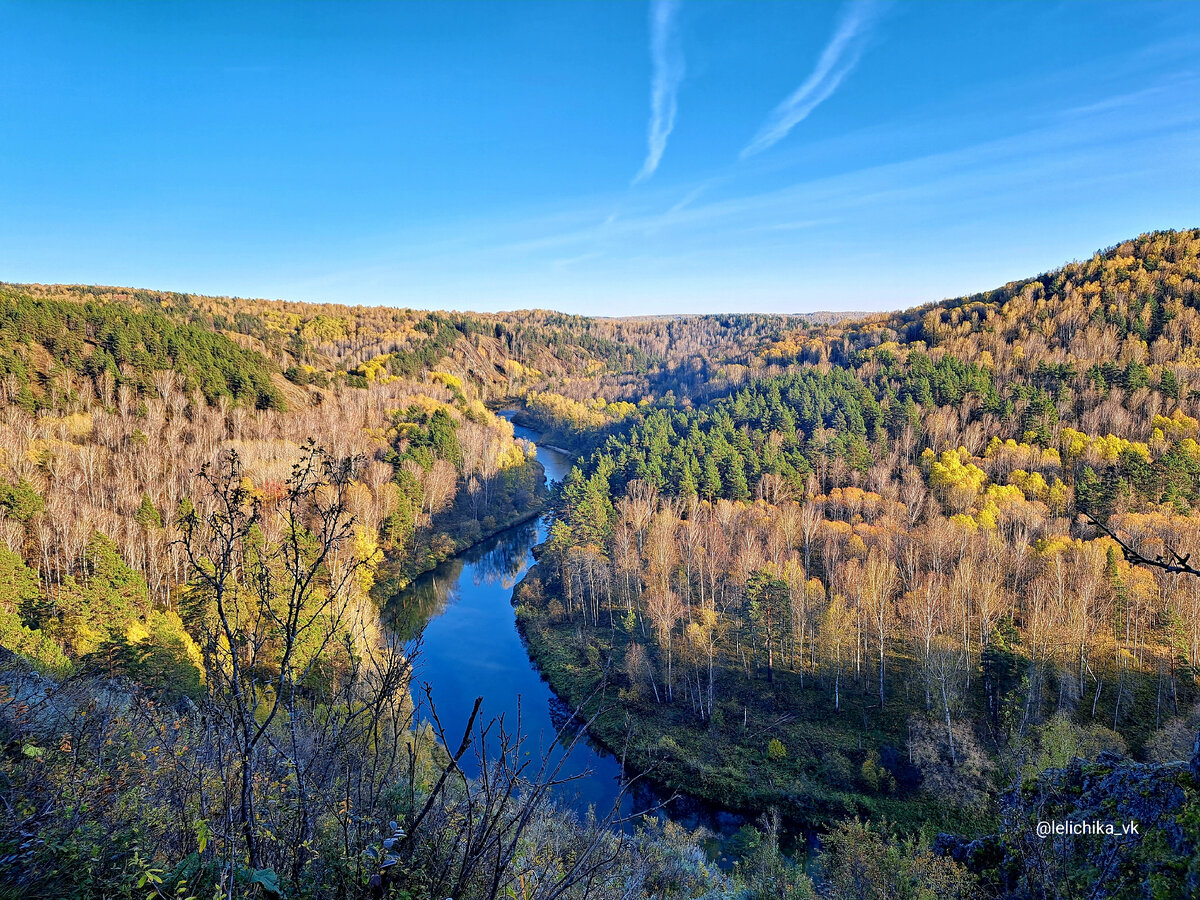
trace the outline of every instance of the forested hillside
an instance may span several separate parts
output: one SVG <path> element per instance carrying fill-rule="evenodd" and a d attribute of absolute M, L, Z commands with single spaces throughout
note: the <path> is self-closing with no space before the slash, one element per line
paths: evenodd
<path fill-rule="evenodd" d="M 594 319 L 543 311 L 483 314 L 304 304 L 101 287 L 0 285 L 0 895 L 29 897 L 786 898 L 1045 896 L 1107 878 L 1111 896 L 1184 897 L 1197 883 L 1196 774 L 1185 767 L 1200 720 L 1200 579 L 1170 562 L 1200 556 L 1200 230 L 1146 235 L 1034 279 L 905 312 L 854 317 L 753 315 Z M 541 511 L 547 495 L 532 448 L 497 411 L 516 407 L 515 416 L 576 453 L 577 465 L 554 495 L 549 540 L 513 598 L 530 653 L 570 710 L 562 740 L 581 740 L 581 724 L 622 758 L 629 774 L 746 815 L 725 869 L 704 853 L 707 836 L 668 820 L 576 815 L 559 802 L 560 771 L 509 722 L 442 722 L 421 682 L 419 641 L 403 641 L 379 619 L 388 594 L 470 544 Z M 1098 861 L 1092 850 L 1031 843 L 1019 828 L 1047 805 L 1066 816 L 1072 795 L 1100 807 L 1144 811 L 1153 837 Z M 492 761 L 467 778 L 463 755 Z"/>
<path fill-rule="evenodd" d="M 413 790 L 429 791 L 444 760 L 441 741 L 418 726 L 408 685 L 413 648 L 400 646 L 378 624 L 379 583 L 392 591 L 466 545 L 539 511 L 546 491 L 531 449 L 492 408 L 532 390 L 584 393 L 602 382 L 635 394 L 696 350 L 722 356 L 781 333 L 774 319 L 601 322 L 547 313 L 490 316 L 274 303 L 110 288 L 7 285 L 0 293 L 0 641 L 7 652 L 2 695 L 6 748 L 0 882 L 24 896 L 95 896 L 155 882 L 169 868 L 192 884 L 225 884 L 234 895 L 274 890 L 286 877 L 290 893 L 359 890 L 382 861 L 365 856 L 401 809 L 392 788 L 404 778 Z M 443 784 L 430 795 L 446 806 L 412 840 L 439 842 L 457 826 L 454 805 L 475 800 Z M 499 800 L 492 816 L 523 816 L 548 800 L 532 793 L 518 806 Z M 595 852 L 612 850 L 602 829 L 592 836 Z M 327 842 L 354 822 L 337 852 Z"/>
<path fill-rule="evenodd" d="M 529 390 L 625 374 L 636 380 L 699 349 L 737 348 L 762 334 L 763 320 L 750 320 L 728 334 L 706 323 L 679 330 L 674 322 L 600 322 L 548 313 L 491 316 L 275 303 L 110 288 L 7 286 L 0 293 L 0 399 L 7 411 L 0 433 L 4 465 L 1 527 L 7 547 L 33 567 L 49 595 L 84 568 L 92 535 L 103 535 L 147 584 L 148 598 L 165 606 L 185 576 L 175 521 L 202 465 L 235 450 L 250 481 L 264 497 L 277 493 L 304 441 L 313 440 L 334 455 L 362 458 L 353 508 L 368 556 L 377 544 L 389 552 L 389 566 L 407 578 L 508 521 L 534 513 L 539 482 L 509 426 L 483 404 Z M 43 602 L 46 627 L 51 627 L 57 600 Z"/>
<path fill-rule="evenodd" d="M 610 705 L 592 730 L 676 787 L 755 810 L 772 804 L 810 826 L 835 811 L 971 829 L 1002 787 L 1080 752 L 1111 748 L 1161 760 L 1190 757 L 1200 663 L 1200 579 L 1132 564 L 1093 519 L 1149 560 L 1200 550 L 1200 370 L 1200 231 L 1148 235 L 1037 278 L 910 312 L 787 332 L 741 358 L 754 378 L 724 395 L 695 406 L 665 403 L 628 414 L 626 426 L 576 467 L 561 493 L 560 518 L 537 574 L 523 586 L 521 617 L 551 682 L 576 701 L 594 695 L 603 676 Z"/>

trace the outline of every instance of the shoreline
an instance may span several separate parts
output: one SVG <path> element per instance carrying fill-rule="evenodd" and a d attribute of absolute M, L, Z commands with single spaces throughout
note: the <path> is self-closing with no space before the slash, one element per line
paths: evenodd
<path fill-rule="evenodd" d="M 915 793 L 867 794 L 856 786 L 839 787 L 792 768 L 791 753 L 786 763 L 771 763 L 743 745 L 741 759 L 708 758 L 696 744 L 711 739 L 686 723 L 674 721 L 679 711 L 668 707 L 647 710 L 617 698 L 618 684 L 610 683 L 603 696 L 607 706 L 587 730 L 588 738 L 607 753 L 625 761 L 626 774 L 644 779 L 665 796 L 675 795 L 684 802 L 751 821 L 766 809 L 777 809 L 788 832 L 809 835 L 822 832 L 830 823 L 854 817 L 882 817 L 903 827 L 916 827 L 919 822 L 934 822 L 942 830 L 972 834 L 963 810 L 952 811 L 936 800 Z M 586 659 L 563 638 L 562 628 L 545 622 L 546 605 L 554 598 L 548 592 L 541 603 L 523 596 L 532 575 L 545 587 L 548 581 L 538 561 L 514 588 L 512 599 L 518 625 L 531 661 L 556 697 L 573 710 L 594 697 L 601 676 L 591 677 L 605 663 Z M 581 717 L 590 718 L 597 710 L 581 710 Z M 793 738 L 780 734 L 791 748 Z"/>
<path fill-rule="evenodd" d="M 544 514 L 548 506 L 548 490 L 546 496 L 536 498 L 532 508 L 521 512 L 513 518 L 497 525 L 489 531 L 481 533 L 479 537 L 461 545 L 456 542 L 452 551 L 442 556 L 436 556 L 432 563 L 411 573 L 405 578 L 400 578 L 396 571 L 396 580 L 390 583 L 390 589 L 398 592 L 406 589 L 422 576 L 434 570 L 443 564 L 461 555 L 506 531 L 524 524 Z M 529 462 L 542 470 L 543 485 L 546 479 L 544 466 L 535 458 Z M 388 556 L 385 560 L 385 566 L 395 562 L 394 558 Z M 388 597 L 380 601 L 376 598 L 379 603 L 386 604 Z"/>
<path fill-rule="evenodd" d="M 645 779 L 655 791 L 669 798 L 667 805 L 677 803 L 698 807 L 705 813 L 734 816 L 747 822 L 762 810 L 750 804 L 733 805 L 699 792 L 683 789 L 673 784 L 672 779 L 657 775 L 654 766 L 632 766 L 625 764 L 621 768 L 626 777 Z M 536 649 L 545 643 L 540 636 L 531 634 L 528 617 L 520 615 L 518 608 L 522 605 L 519 594 L 532 574 L 541 578 L 538 569 L 544 545 L 538 545 L 530 551 L 535 554 L 535 562 L 514 586 L 510 601 L 514 610 L 516 626 L 522 638 L 531 664 L 546 683 L 555 697 L 574 713 L 578 712 L 577 705 L 561 681 L 555 679 L 553 669 Z M 610 740 L 603 729 L 585 728 L 587 738 L 609 755 L 618 760 L 630 759 L 631 748 L 624 748 Z M 808 830 L 812 825 L 785 815 L 789 825 Z M 613 707 L 621 711 L 625 707 Z"/>

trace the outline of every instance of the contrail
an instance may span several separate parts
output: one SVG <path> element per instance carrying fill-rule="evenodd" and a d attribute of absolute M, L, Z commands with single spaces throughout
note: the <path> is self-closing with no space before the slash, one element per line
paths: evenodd
<path fill-rule="evenodd" d="M 684 59 L 675 21 L 679 6 L 678 0 L 653 0 L 650 11 L 651 40 L 650 44 L 653 72 L 651 90 L 651 113 L 648 130 L 648 150 L 643 166 L 633 180 L 634 184 L 644 181 L 655 172 L 665 149 L 668 137 L 673 128 L 677 110 L 677 92 L 685 71 Z"/>
<path fill-rule="evenodd" d="M 798 89 L 775 108 L 752 141 L 742 151 L 739 157 L 744 159 L 770 147 L 787 135 L 794 126 L 806 118 L 816 107 L 830 96 L 859 61 L 867 29 L 874 15 L 874 4 L 856 0 L 847 6 L 829 43 L 823 51 L 812 73 Z"/>

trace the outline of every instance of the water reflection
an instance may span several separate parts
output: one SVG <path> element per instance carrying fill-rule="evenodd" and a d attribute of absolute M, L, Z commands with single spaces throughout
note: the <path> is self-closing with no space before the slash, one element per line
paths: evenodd
<path fill-rule="evenodd" d="M 537 538 L 537 525 L 534 520 L 517 526 L 501 535 L 493 547 L 488 544 L 479 545 L 478 552 L 469 550 L 465 557 L 471 565 L 475 586 L 497 586 L 501 589 L 510 592 L 527 571 L 529 552 Z"/>
<path fill-rule="evenodd" d="M 385 624 L 397 637 L 406 642 L 414 639 L 422 632 L 429 621 L 443 614 L 450 602 L 451 591 L 461 574 L 464 564 L 461 559 L 453 559 L 439 566 L 436 573 L 427 573 L 406 589 L 396 587 L 394 578 L 387 579 L 379 587 L 380 594 L 390 598 L 383 612 Z"/>
<path fill-rule="evenodd" d="M 381 588 L 382 595 L 390 597 L 385 612 L 388 625 L 395 634 L 405 640 L 413 639 L 433 620 L 445 614 L 448 608 L 458 603 L 461 595 L 460 585 L 466 578 L 474 588 L 491 588 L 509 595 L 528 569 L 530 549 L 539 537 L 535 520 L 515 527 L 472 548 L 419 577 L 406 589 L 402 590 L 385 582 Z"/>
<path fill-rule="evenodd" d="M 403 639 L 423 634 L 416 681 L 428 684 L 441 721 L 451 740 L 457 741 L 467 723 L 476 697 L 483 697 L 482 720 L 501 717 L 510 729 L 519 721 L 531 757 L 541 756 L 553 743 L 559 728 L 578 725 L 569 707 L 553 694 L 531 661 L 517 628 L 512 603 L 512 590 L 533 563 L 531 548 L 546 538 L 547 522 L 542 518 L 506 530 L 423 575 L 404 591 L 392 590 L 385 612 L 387 624 Z M 582 812 L 593 805 L 601 816 L 611 809 L 621 791 L 624 777 L 617 759 L 582 739 L 576 744 L 557 777 L 575 779 L 561 789 L 562 799 Z M 719 831 L 740 818 L 722 819 L 694 801 L 671 805 L 671 817 Z M 624 815 L 658 807 L 664 800 L 647 781 L 637 781 L 622 805 Z M 571 459 L 561 452 L 538 446 L 537 455 L 551 481 L 561 480 L 570 469 Z M 460 762 L 469 777 L 477 775 L 479 763 L 469 752 Z M 516 426 L 517 436 L 534 441 L 535 432 Z"/>
<path fill-rule="evenodd" d="M 442 723 L 456 739 L 467 723 L 476 697 L 483 696 L 483 720 L 502 716 L 509 727 L 520 721 L 530 755 L 543 754 L 555 740 L 557 729 L 570 717 L 533 666 L 517 629 L 511 601 L 513 588 L 533 563 L 531 548 L 544 537 L 545 524 L 540 519 L 510 528 L 418 578 L 408 589 L 394 592 L 385 610 L 386 622 L 401 638 L 423 635 L 416 680 L 428 683 Z M 559 777 L 579 776 L 568 786 L 565 799 L 581 810 L 593 804 L 601 813 L 609 808 L 620 792 L 621 772 L 617 760 L 580 741 L 564 765 Z M 551 480 L 560 480 L 569 469 L 570 459 L 562 454 L 539 447 L 538 457 Z M 477 774 L 478 762 L 468 754 L 461 762 L 469 775 Z M 517 427 L 517 435 L 533 441 L 535 433 Z"/>

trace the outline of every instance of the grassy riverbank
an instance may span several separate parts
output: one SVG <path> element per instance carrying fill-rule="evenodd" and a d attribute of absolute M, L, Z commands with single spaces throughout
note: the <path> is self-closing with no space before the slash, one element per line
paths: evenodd
<path fill-rule="evenodd" d="M 774 686 L 764 676 L 747 678 L 738 673 L 718 673 L 721 699 L 705 722 L 684 702 L 667 702 L 660 683 L 658 701 L 651 686 L 631 680 L 624 671 L 631 635 L 620 622 L 591 629 L 556 613 L 549 559 L 534 567 L 513 594 L 519 623 L 531 656 L 557 695 L 589 716 L 599 713 L 591 729 L 592 738 L 619 757 L 624 752 L 629 770 L 645 772 L 663 787 L 735 811 L 756 815 L 773 806 L 800 830 L 820 830 L 838 820 L 856 816 L 886 819 L 904 830 L 943 830 L 963 834 L 982 833 L 995 824 L 994 806 L 987 799 L 967 807 L 944 802 L 916 789 L 917 776 L 905 753 L 909 717 L 923 699 L 901 696 L 880 716 L 877 700 L 872 705 L 869 690 L 852 691 L 844 685 L 840 711 L 835 712 L 827 693 L 809 677 L 802 686 L 798 674 L 776 669 Z M 640 626 L 635 625 L 633 637 L 641 644 Z"/>

